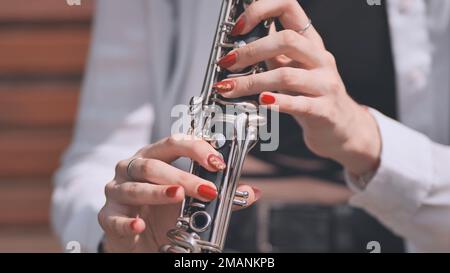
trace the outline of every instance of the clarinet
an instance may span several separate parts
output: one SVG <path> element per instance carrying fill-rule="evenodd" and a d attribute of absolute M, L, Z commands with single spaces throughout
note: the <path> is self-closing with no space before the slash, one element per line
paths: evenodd
<path fill-rule="evenodd" d="M 167 235 L 170 243 L 162 247 L 161 251 L 167 253 L 219 253 L 223 251 L 233 205 L 245 207 L 249 193 L 236 191 L 237 185 L 246 155 L 258 143 L 258 127 L 266 124 L 266 119 L 259 112 L 258 96 L 250 96 L 237 99 L 228 99 L 221 96 L 214 88 L 214 83 L 230 78 L 243 76 L 262 72 L 266 69 L 264 63 L 257 64 L 233 74 L 218 66 L 217 61 L 232 50 L 243 46 L 267 35 L 272 21 L 268 20 L 259 24 L 255 29 L 248 34 L 236 37 L 232 37 L 230 33 L 236 21 L 248 5 L 257 0 L 223 0 L 217 29 L 201 94 L 197 97 L 193 97 L 190 102 L 189 113 L 191 117 L 191 127 L 188 133 L 208 141 L 222 156 L 227 165 L 226 169 L 217 173 L 208 171 L 193 160 L 191 164 L 190 172 L 215 184 L 218 190 L 218 197 L 210 202 L 203 202 L 195 198 L 187 197 L 183 202 L 175 228 L 168 231 Z"/>

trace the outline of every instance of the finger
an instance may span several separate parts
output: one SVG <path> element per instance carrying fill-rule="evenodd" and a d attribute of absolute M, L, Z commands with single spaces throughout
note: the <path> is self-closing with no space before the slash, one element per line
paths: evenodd
<path fill-rule="evenodd" d="M 141 219 L 137 217 L 133 218 L 118 212 L 112 208 L 106 205 L 99 214 L 99 222 L 105 232 L 108 236 L 112 236 L 122 238 L 127 237 L 131 238 L 141 233 L 145 230 L 145 222 Z"/>
<path fill-rule="evenodd" d="M 312 116 L 318 113 L 318 107 L 315 105 L 317 104 L 314 98 L 307 97 L 303 96 L 292 96 L 284 94 L 280 94 L 267 92 L 263 92 L 260 96 L 260 103 L 264 105 L 274 105 L 279 112 L 286 113 L 295 116 L 303 116 L 307 115 Z"/>
<path fill-rule="evenodd" d="M 265 61 L 268 70 L 271 70 L 286 66 L 288 66 L 287 64 L 291 62 L 292 60 L 289 58 L 283 55 L 280 55 L 267 60 L 265 60 Z M 275 23 L 272 23 L 270 26 L 269 32 L 268 36 L 277 32 Z"/>
<path fill-rule="evenodd" d="M 235 26 L 232 31 L 232 34 L 237 35 L 241 35 L 246 34 L 252 30 L 255 26 L 264 20 L 271 18 L 278 18 L 285 29 L 290 29 L 296 31 L 303 30 L 309 22 L 309 19 L 305 12 L 298 2 L 294 0 L 259 0 L 261 1 L 256 1 L 251 4 L 240 17 L 237 21 Z M 321 37 L 313 27 L 310 27 L 307 31 L 301 34 L 312 40 L 317 44 L 323 45 Z"/>
<path fill-rule="evenodd" d="M 248 193 L 248 197 L 245 199 L 241 199 L 244 200 L 247 202 L 245 206 L 239 206 L 235 205 L 231 208 L 234 210 L 237 210 L 251 206 L 254 203 L 261 198 L 261 190 L 257 189 L 259 188 L 248 186 L 250 185 L 240 185 L 239 187 L 238 185 L 237 191 L 241 192 L 245 192 Z"/>
<path fill-rule="evenodd" d="M 172 204 L 181 202 L 184 198 L 184 191 L 183 187 L 177 185 L 167 186 L 163 186 L 138 182 L 125 182 L 122 183 L 107 185 L 105 191 L 107 199 L 116 201 L 121 204 L 134 206 L 153 205 Z"/>
<path fill-rule="evenodd" d="M 272 70 L 283 67 L 290 67 L 303 68 L 298 63 L 287 57 L 283 55 L 281 55 L 265 61 L 267 65 L 268 70 Z"/>
<path fill-rule="evenodd" d="M 203 140 L 190 135 L 176 134 L 162 140 L 145 148 L 142 152 L 142 157 L 159 159 L 160 160 L 169 163 L 181 157 L 187 157 L 192 159 L 208 170 L 213 172 L 222 171 L 227 167 L 223 160 L 222 155 L 218 152 L 209 144 Z"/>
<path fill-rule="evenodd" d="M 269 71 L 232 79 L 228 79 L 222 82 L 217 83 L 216 86 L 220 85 L 225 83 L 228 87 L 223 90 L 219 88 L 215 89 L 223 96 L 229 98 L 233 98 L 251 95 L 260 93 L 263 91 L 277 91 L 292 92 L 312 96 L 317 96 L 321 95 L 321 90 L 319 84 L 315 78 L 313 72 L 302 69 L 284 67 Z"/>
<path fill-rule="evenodd" d="M 218 61 L 218 65 L 231 71 L 239 71 L 249 66 L 275 57 L 280 55 L 284 55 L 302 64 L 306 68 L 313 68 L 325 64 L 326 58 L 325 50 L 318 47 L 308 39 L 292 30 L 283 30 L 257 40 L 241 48 L 234 50 Z"/>
<path fill-rule="evenodd" d="M 185 172 L 162 161 L 155 159 L 149 159 L 137 158 L 131 166 L 129 173 L 132 177 L 131 178 L 138 181 L 154 183 L 160 185 L 178 185 L 183 187 L 186 195 L 205 201 L 211 201 L 217 197 L 217 190 L 214 184 L 193 174 Z"/>

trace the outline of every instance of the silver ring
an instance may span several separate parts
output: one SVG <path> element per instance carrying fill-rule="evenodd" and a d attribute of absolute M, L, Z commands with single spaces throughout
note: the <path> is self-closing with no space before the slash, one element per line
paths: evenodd
<path fill-rule="evenodd" d="M 132 176 L 131 172 L 131 169 L 133 165 L 134 162 L 138 159 L 143 159 L 141 158 L 134 158 L 128 163 L 127 170 L 127 175 L 130 179 L 130 180 L 134 181 L 136 179 Z"/>
<path fill-rule="evenodd" d="M 309 17 L 308 20 L 308 22 L 306 26 L 302 29 L 298 31 L 297 32 L 302 35 L 303 34 L 312 26 L 312 21 Z"/>

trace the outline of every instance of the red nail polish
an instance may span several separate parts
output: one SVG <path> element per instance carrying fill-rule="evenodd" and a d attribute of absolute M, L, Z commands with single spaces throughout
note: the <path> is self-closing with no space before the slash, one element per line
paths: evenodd
<path fill-rule="evenodd" d="M 179 186 L 172 186 L 168 188 L 167 188 L 165 193 L 167 194 L 165 195 L 171 198 L 174 198 L 176 195 L 179 188 Z"/>
<path fill-rule="evenodd" d="M 217 64 L 221 67 L 224 68 L 228 68 L 235 64 L 237 60 L 237 53 L 235 52 L 231 53 L 230 53 L 219 60 Z"/>
<path fill-rule="evenodd" d="M 268 105 L 276 103 L 275 102 L 275 97 L 271 95 L 267 94 L 263 94 L 261 97 L 261 102 L 264 104 L 268 104 Z"/>
<path fill-rule="evenodd" d="M 259 189 L 255 187 L 250 187 L 252 188 L 255 195 L 255 199 L 257 200 L 261 198 L 260 197 L 262 196 L 262 191 Z"/>
<path fill-rule="evenodd" d="M 130 228 L 134 231 L 138 231 L 138 218 L 134 219 L 130 224 Z"/>
<path fill-rule="evenodd" d="M 213 88 L 218 92 L 221 93 L 228 92 L 232 91 L 235 87 L 235 81 L 233 80 L 225 80 L 214 84 Z"/>
<path fill-rule="evenodd" d="M 226 167 L 226 165 L 222 158 L 214 154 L 212 154 L 208 156 L 208 163 L 212 166 L 219 171 L 221 171 L 225 169 Z"/>
<path fill-rule="evenodd" d="M 242 17 L 238 19 L 238 20 L 235 24 L 231 32 L 232 37 L 233 36 L 237 36 L 241 34 L 245 26 L 245 18 L 243 15 Z"/>
<path fill-rule="evenodd" d="M 214 200 L 217 196 L 218 193 L 217 192 L 213 187 L 206 185 L 200 185 L 198 188 L 198 194 L 202 197 L 208 200 Z"/>

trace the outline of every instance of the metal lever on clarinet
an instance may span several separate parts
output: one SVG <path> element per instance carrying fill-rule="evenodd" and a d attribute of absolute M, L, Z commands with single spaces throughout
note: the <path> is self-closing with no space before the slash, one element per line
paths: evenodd
<path fill-rule="evenodd" d="M 246 155 L 258 143 L 258 130 L 259 126 L 265 125 L 265 118 L 259 115 L 257 97 L 248 97 L 236 99 L 227 99 L 220 96 L 213 88 L 214 83 L 229 78 L 244 76 L 263 71 L 263 65 L 259 64 L 248 68 L 237 74 L 232 74 L 222 69 L 217 65 L 217 61 L 231 50 L 245 45 L 268 34 L 270 24 L 266 22 L 260 24 L 251 32 L 245 36 L 233 37 L 230 34 L 235 21 L 248 5 L 257 0 L 223 0 L 218 25 L 201 95 L 190 100 L 190 112 L 192 120 L 190 133 L 207 141 L 222 155 L 227 166 L 225 170 L 216 173 L 210 172 L 195 162 L 191 163 L 191 173 L 210 181 L 215 184 L 218 190 L 218 198 L 210 202 L 203 202 L 194 198 L 188 197 L 184 200 L 177 222 L 176 227 L 167 233 L 170 244 L 162 247 L 161 251 L 171 253 L 213 253 L 222 252 L 230 219 L 232 206 L 246 207 L 249 193 L 236 191 L 242 168 Z M 229 108 L 234 109 L 230 113 Z"/>

